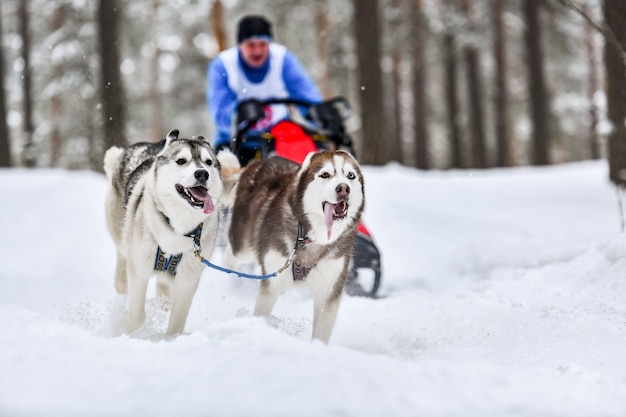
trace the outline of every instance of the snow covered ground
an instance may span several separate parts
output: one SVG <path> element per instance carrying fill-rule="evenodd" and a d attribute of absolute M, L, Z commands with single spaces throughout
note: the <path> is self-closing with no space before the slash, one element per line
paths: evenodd
<path fill-rule="evenodd" d="M 270 322 L 251 316 L 257 284 L 206 269 L 190 313 L 186 334 L 173 339 L 163 338 L 167 318 L 150 291 L 146 325 L 131 335 L 121 334 L 124 300 L 113 289 L 114 246 L 106 231 L 104 211 L 105 178 L 97 173 L 54 170 L 0 170 L 0 416 L 312 416 L 626 416 L 626 236 L 620 233 L 616 194 L 608 182 L 606 162 L 587 162 L 554 167 L 480 171 L 419 172 L 393 165 L 381 168 L 365 167 L 367 202 L 365 219 L 383 254 L 384 280 L 379 300 L 345 296 L 329 346 L 310 341 L 312 302 L 306 293 L 290 293 L 280 299 Z"/>

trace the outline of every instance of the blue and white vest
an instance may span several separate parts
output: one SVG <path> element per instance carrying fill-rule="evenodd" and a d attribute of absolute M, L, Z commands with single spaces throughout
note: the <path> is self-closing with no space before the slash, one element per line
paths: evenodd
<path fill-rule="evenodd" d="M 287 98 L 289 95 L 282 76 L 284 60 L 287 49 L 283 45 L 270 43 L 269 48 L 270 60 L 268 72 L 263 80 L 259 83 L 253 83 L 246 77 L 244 72 L 239 63 L 238 48 L 234 47 L 223 52 L 220 58 L 227 73 L 228 83 L 231 90 L 236 94 L 238 102 L 251 98 L 262 100 L 274 98 Z M 265 108 L 266 117 L 258 121 L 252 129 L 256 131 L 263 131 L 268 129 L 288 116 L 288 111 L 286 105 L 272 105 Z"/>

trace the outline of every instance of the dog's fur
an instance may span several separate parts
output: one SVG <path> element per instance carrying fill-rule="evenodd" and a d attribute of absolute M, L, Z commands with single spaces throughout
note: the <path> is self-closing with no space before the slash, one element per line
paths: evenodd
<path fill-rule="evenodd" d="M 313 338 L 328 343 L 336 318 L 344 286 L 348 278 L 356 229 L 365 204 L 363 175 L 357 162 L 349 153 L 342 151 L 310 153 L 301 166 L 295 162 L 279 157 L 254 162 L 241 172 L 237 185 L 231 189 L 230 184 L 234 177 L 225 178 L 225 184 L 236 197 L 226 196 L 224 200 L 232 204 L 229 243 L 225 256 L 227 265 L 233 269 L 245 262 L 258 262 L 264 274 L 275 272 L 283 266 L 295 247 L 300 225 L 309 242 L 297 250 L 294 263 L 309 270 L 305 279 L 296 281 L 291 266 L 275 277 L 261 282 L 254 311 L 255 315 L 267 316 L 271 313 L 279 295 L 294 285 L 306 285 L 311 291 L 314 303 Z M 224 169 L 234 173 L 238 163 L 229 152 L 221 152 L 218 156 Z"/>
<path fill-rule="evenodd" d="M 110 183 L 106 200 L 106 213 L 108 228 L 117 248 L 117 259 L 115 277 L 115 287 L 118 293 L 127 295 L 126 331 L 130 333 L 139 328 L 145 320 L 145 305 L 147 286 L 151 276 L 157 276 L 157 293 L 169 298 L 170 316 L 166 334 L 171 335 L 183 332 L 193 297 L 196 291 L 204 265 L 194 255 L 194 239 L 188 235 L 202 225 L 200 245 L 203 257 L 209 258 L 215 245 L 219 224 L 218 202 L 223 190 L 219 162 L 212 147 L 204 137 L 199 136 L 195 139 L 178 139 L 178 130 L 173 130 L 160 143 L 137 143 L 124 150 L 118 147 L 111 147 L 105 154 L 104 169 Z M 159 246 L 167 259 L 171 255 L 183 254 L 174 275 L 168 271 L 155 271 L 155 260 Z"/>

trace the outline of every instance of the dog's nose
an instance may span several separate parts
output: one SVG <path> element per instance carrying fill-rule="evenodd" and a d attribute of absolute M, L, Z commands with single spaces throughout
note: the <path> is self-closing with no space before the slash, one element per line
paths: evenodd
<path fill-rule="evenodd" d="M 194 176 L 198 181 L 205 182 L 209 179 L 209 172 L 203 169 L 200 169 L 195 171 Z"/>
<path fill-rule="evenodd" d="M 347 184 L 343 183 L 342 183 L 338 185 L 337 184 L 336 190 L 337 194 L 341 197 L 341 196 L 345 196 L 349 194 L 350 192 L 350 188 Z"/>

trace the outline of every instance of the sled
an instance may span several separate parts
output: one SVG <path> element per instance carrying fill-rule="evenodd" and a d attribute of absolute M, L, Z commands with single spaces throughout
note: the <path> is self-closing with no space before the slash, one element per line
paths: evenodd
<path fill-rule="evenodd" d="M 351 116 L 351 108 L 345 97 L 336 97 L 320 103 L 314 104 L 292 99 L 272 99 L 263 101 L 252 99 L 241 102 L 236 109 L 236 124 L 235 133 L 230 144 L 231 151 L 237 156 L 243 167 L 255 159 L 265 159 L 275 155 L 281 156 L 301 164 L 310 151 L 344 149 L 356 157 L 351 137 L 345 132 L 344 121 Z M 354 255 L 346 291 L 349 295 L 376 297 L 381 284 L 381 255 L 370 232 L 362 222 L 357 227 Z M 290 117 L 279 122 L 267 132 L 254 133 L 254 126 L 267 115 L 266 110 L 273 105 L 286 105 L 289 109 Z"/>

